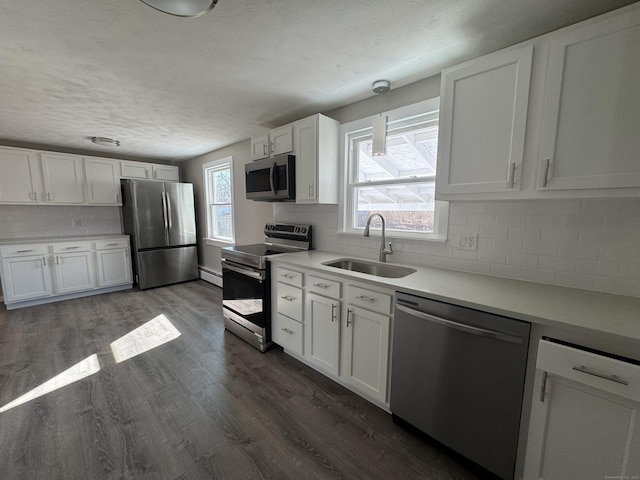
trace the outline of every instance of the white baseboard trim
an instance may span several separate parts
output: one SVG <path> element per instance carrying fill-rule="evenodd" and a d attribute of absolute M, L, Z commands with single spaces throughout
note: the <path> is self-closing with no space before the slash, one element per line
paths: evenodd
<path fill-rule="evenodd" d="M 205 281 L 212 284 L 222 288 L 223 284 L 222 276 L 220 272 L 216 272 L 207 268 L 203 267 L 199 267 L 200 278 Z"/>

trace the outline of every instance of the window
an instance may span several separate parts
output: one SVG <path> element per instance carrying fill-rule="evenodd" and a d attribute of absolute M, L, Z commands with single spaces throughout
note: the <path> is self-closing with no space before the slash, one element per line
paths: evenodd
<path fill-rule="evenodd" d="M 207 163 L 203 165 L 203 179 L 205 187 L 206 197 L 205 199 L 207 211 L 207 240 L 214 244 L 218 243 L 227 244 L 234 242 L 233 199 L 233 190 L 232 157 L 228 157 L 223 159 Z"/>
<path fill-rule="evenodd" d="M 385 113 L 388 117 L 387 125 L 386 156 L 372 156 L 372 117 L 342 125 L 347 157 L 345 179 L 345 209 L 343 213 L 343 232 L 361 233 L 364 229 L 367 219 L 372 213 L 380 213 L 385 217 L 387 231 L 391 236 L 441 240 L 446 240 L 448 202 L 438 202 L 434 199 L 438 138 L 438 98 Z"/>

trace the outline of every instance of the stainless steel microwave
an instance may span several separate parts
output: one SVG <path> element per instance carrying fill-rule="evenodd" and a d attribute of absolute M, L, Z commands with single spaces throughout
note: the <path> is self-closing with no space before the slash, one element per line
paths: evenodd
<path fill-rule="evenodd" d="M 245 174 L 246 198 L 251 200 L 275 202 L 278 201 L 295 201 L 295 156 L 291 155 L 282 155 L 276 157 L 260 160 L 245 164 Z"/>

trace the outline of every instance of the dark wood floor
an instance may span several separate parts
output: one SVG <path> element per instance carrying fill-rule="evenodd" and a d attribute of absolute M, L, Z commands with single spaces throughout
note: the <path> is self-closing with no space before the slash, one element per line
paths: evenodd
<path fill-rule="evenodd" d="M 0 309 L 0 407 L 96 352 L 102 369 L 96 374 L 0 414 L 0 477 L 4 479 L 327 479 L 465 479 L 480 478 L 448 454 L 394 424 L 390 415 L 275 348 L 263 355 L 223 329 L 220 288 L 199 281 L 141 292 L 132 290 L 10 311 Z M 178 339 L 116 365 L 109 344 L 162 312 L 182 334 Z"/>

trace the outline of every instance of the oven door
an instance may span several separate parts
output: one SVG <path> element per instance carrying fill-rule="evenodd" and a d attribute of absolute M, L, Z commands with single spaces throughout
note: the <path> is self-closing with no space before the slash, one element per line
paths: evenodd
<path fill-rule="evenodd" d="M 223 285 L 223 313 L 235 322 L 260 335 L 266 335 L 270 339 L 270 314 L 270 286 L 268 270 L 261 270 L 222 259 Z"/>

